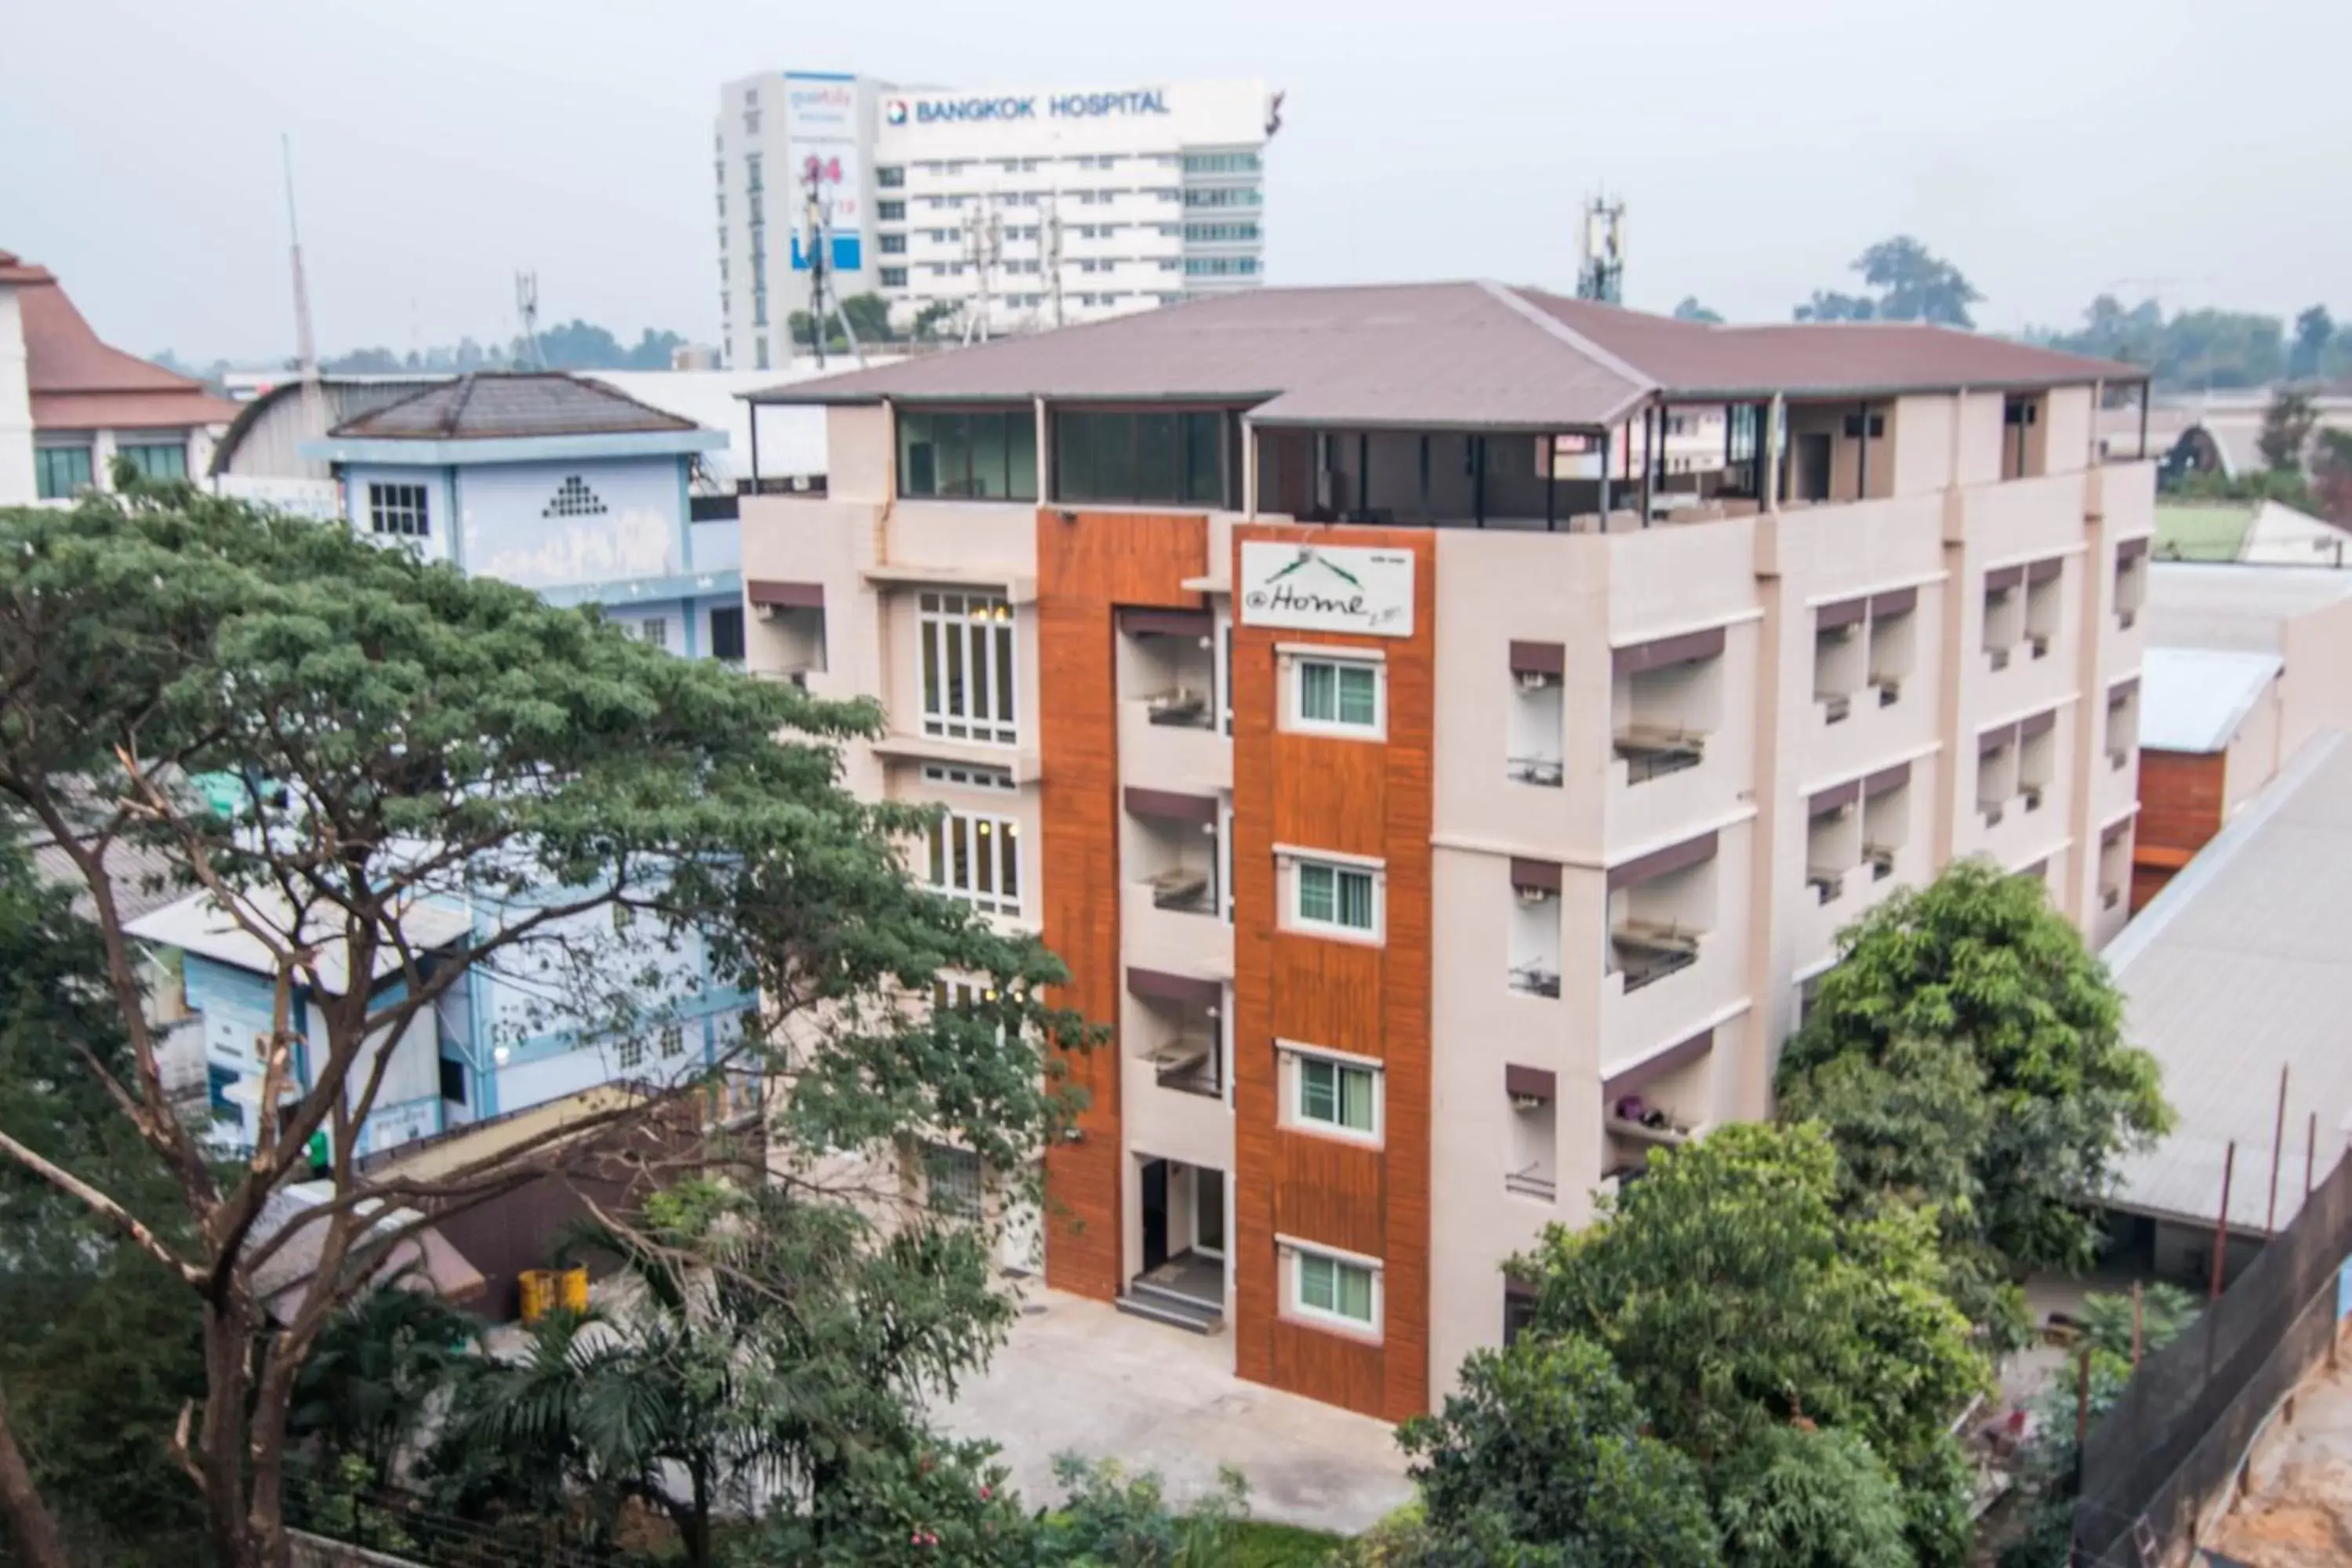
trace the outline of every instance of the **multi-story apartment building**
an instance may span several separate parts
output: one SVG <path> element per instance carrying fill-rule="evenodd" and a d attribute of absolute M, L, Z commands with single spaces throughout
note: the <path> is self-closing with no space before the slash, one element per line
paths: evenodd
<path fill-rule="evenodd" d="M 915 861 L 937 886 L 1043 936 L 1070 967 L 1067 999 L 1114 1033 L 1073 1069 L 1092 1095 L 1078 1135 L 1048 1156 L 1047 1281 L 1229 1332 L 1240 1374 L 1392 1419 L 1430 1407 L 1468 1350 L 1502 1340 L 1517 1306 L 1497 1267 L 1554 1221 L 1574 1226 L 1653 1150 L 1768 1110 L 1774 1059 L 1849 921 L 1956 857 L 1982 855 L 2045 883 L 2053 904 L 2102 941 L 2124 920 L 2134 816 L 2134 710 L 2153 470 L 2094 460 L 2094 409 L 2141 371 L 1920 326 L 1702 326 L 1483 283 L 1260 291 L 813 382 L 765 395 L 828 411 L 829 495 L 744 502 L 748 663 L 828 695 L 880 697 L 889 733 L 847 761 L 856 788 L 948 809 Z M 1674 472 L 1661 428 L 1688 415 L 1721 432 L 1713 464 Z"/>
<path fill-rule="evenodd" d="M 1227 81 L 990 91 L 898 86 L 861 76 L 772 71 L 727 83 L 713 130 L 718 249 L 726 362 L 737 369 L 782 367 L 793 358 L 789 317 L 808 309 L 820 222 L 833 295 L 880 294 L 901 327 L 929 317 L 952 332 L 982 326 L 994 335 L 1086 321 L 1258 284 L 1264 259 L 1263 150 L 1276 119 L 1263 83 Z"/>

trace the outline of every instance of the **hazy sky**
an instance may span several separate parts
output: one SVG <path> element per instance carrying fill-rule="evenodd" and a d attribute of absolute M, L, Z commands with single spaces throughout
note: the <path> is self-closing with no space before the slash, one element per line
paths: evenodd
<path fill-rule="evenodd" d="M 1958 263 L 1988 297 L 1980 325 L 2070 322 L 2096 291 L 2290 312 L 2316 299 L 2352 317 L 2352 205 L 2342 195 L 2352 140 L 2352 3 L 2339 0 L 1684 0 L 1678 5 L 1540 0 L 1188 0 L 1177 5 L 886 0 L 815 6 L 736 0 L 76 1 L 16 6 L 0 25 L 0 245 L 55 268 L 102 333 L 126 348 L 199 358 L 289 352 L 292 340 L 278 135 L 292 133 L 315 320 L 323 349 L 415 345 L 511 331 L 511 273 L 536 268 L 544 321 L 583 315 L 631 337 L 649 323 L 710 340 L 718 321 L 709 140 L 719 83 L 761 68 L 837 69 L 960 85 L 1113 86 L 1190 76 L 1259 76 L 1290 94 L 1268 171 L 1268 279 L 1283 284 L 1465 276 L 1564 286 L 1573 279 L 1577 203 L 1601 181 L 1629 202 L 1628 302 L 1662 310 L 1692 293 L 1734 319 L 1780 319 L 1875 238 L 1907 230 Z"/>

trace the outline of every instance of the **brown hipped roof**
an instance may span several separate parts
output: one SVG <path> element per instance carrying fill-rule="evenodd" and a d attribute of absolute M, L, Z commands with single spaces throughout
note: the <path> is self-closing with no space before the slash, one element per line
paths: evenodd
<path fill-rule="evenodd" d="M 236 406 L 205 392 L 201 384 L 107 345 L 100 339 L 49 272 L 0 250 L 0 284 L 16 287 L 27 361 L 27 381 L 36 429 L 147 428 L 225 424 L 236 415 Z"/>
<path fill-rule="evenodd" d="M 638 401 L 601 382 L 560 372 L 504 373 L 478 372 L 433 385 L 338 425 L 331 435 L 349 438 L 454 440 L 698 430 L 696 423 Z"/>
<path fill-rule="evenodd" d="M 1939 328 L 1904 324 L 1725 327 L 1681 321 L 1486 282 L 1248 290 L 757 393 L 754 402 L 812 403 L 1004 401 L 1008 399 L 1248 402 L 1257 423 L 1362 427 L 1573 429 L 1608 427 L 1645 400 L 1864 395 L 2144 380 L 2144 370 Z"/>

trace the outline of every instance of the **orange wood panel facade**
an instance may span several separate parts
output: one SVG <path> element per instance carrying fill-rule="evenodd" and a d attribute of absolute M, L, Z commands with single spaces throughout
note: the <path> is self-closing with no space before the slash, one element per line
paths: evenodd
<path fill-rule="evenodd" d="M 1356 637 L 1237 625 L 1234 635 L 1235 972 L 1234 1002 L 1234 1300 L 1231 1315 L 1239 1375 L 1394 1421 L 1428 1408 L 1431 1058 L 1431 974 L 1434 546 L 1427 531 L 1239 524 L 1234 531 L 1235 578 L 1244 540 L 1291 540 L 1411 552 L 1415 559 L 1415 635 L 1409 638 Z M 1276 643 L 1321 642 L 1381 649 L 1386 668 L 1386 741 L 1379 743 L 1285 731 Z M 1385 940 L 1379 947 L 1285 932 L 1277 919 L 1276 843 L 1381 858 L 1385 865 Z M 1281 1129 L 1276 1038 L 1379 1058 L 1384 1065 L 1383 1143 L 1372 1149 Z M 1382 1261 L 1382 1331 L 1376 1344 L 1286 1318 L 1276 1237 L 1325 1244 Z"/>
<path fill-rule="evenodd" d="M 2221 828 L 2226 794 L 2226 754 L 2142 750 L 2139 759 L 2139 807 L 2135 837 L 2131 910 L 2136 913 Z"/>
<path fill-rule="evenodd" d="M 1055 508 L 1040 510 L 1037 521 L 1039 696 L 1043 825 L 1044 940 L 1071 973 L 1058 1002 L 1098 1024 L 1116 1025 L 1123 981 L 1119 926 L 1119 814 L 1115 610 L 1120 606 L 1200 609 L 1206 602 L 1180 584 L 1207 569 L 1205 516 L 1072 512 Z M 1053 1147 L 1046 1158 L 1045 1273 L 1048 1285 L 1101 1300 L 1113 1299 L 1123 1287 L 1122 1232 L 1125 1160 L 1120 1116 L 1118 1041 L 1070 1059 L 1074 1081 L 1087 1089 L 1091 1100 L 1079 1118 L 1079 1138 Z"/>

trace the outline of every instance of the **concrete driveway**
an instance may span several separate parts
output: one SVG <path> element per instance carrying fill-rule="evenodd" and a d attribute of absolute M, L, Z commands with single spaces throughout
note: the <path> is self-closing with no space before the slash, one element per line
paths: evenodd
<path fill-rule="evenodd" d="M 955 1436 L 995 1441 L 1019 1490 L 1032 1508 L 1061 1500 L 1050 1471 L 1054 1455 L 1073 1450 L 1090 1459 L 1116 1458 L 1131 1472 L 1158 1471 L 1177 1504 L 1212 1491 L 1221 1463 L 1238 1468 L 1249 1480 L 1252 1516 L 1353 1535 L 1413 1495 L 1391 1428 L 1385 1423 L 1240 1380 L 1229 1371 L 1233 1345 L 1228 1335 L 1202 1336 L 1128 1316 L 1102 1303 L 1034 1286 L 1024 1316 L 987 1372 L 939 1414 L 940 1425 Z"/>

